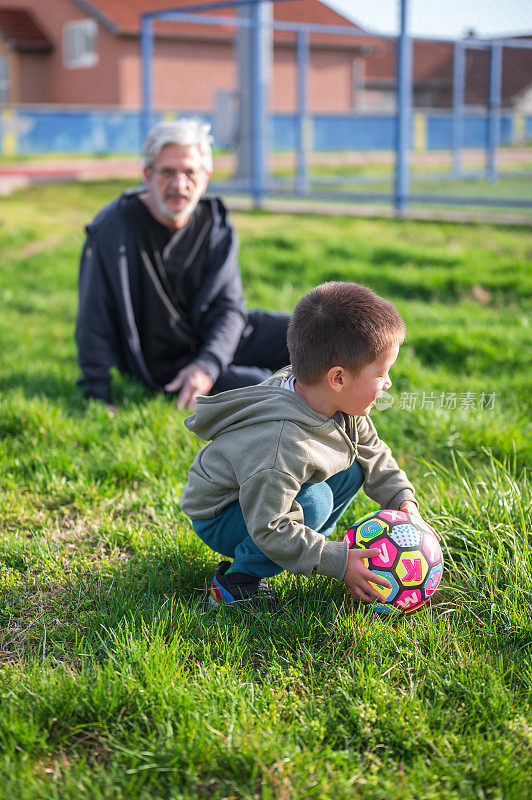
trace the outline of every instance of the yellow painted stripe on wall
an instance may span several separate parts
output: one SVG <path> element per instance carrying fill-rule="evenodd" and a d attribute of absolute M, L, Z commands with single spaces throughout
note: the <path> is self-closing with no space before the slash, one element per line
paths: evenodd
<path fill-rule="evenodd" d="M 1 113 L 1 126 L 3 134 L 1 140 L 1 151 L 3 155 L 12 156 L 17 153 L 17 145 L 15 119 L 15 111 L 12 109 L 4 109 Z"/>
<path fill-rule="evenodd" d="M 426 151 L 426 132 L 427 134 L 426 118 L 424 114 L 416 113 L 414 116 L 414 149 L 417 151 Z"/>
<path fill-rule="evenodd" d="M 516 113 L 514 116 L 514 122 L 515 142 L 524 142 L 526 137 L 525 134 L 525 116 L 521 113 Z"/>

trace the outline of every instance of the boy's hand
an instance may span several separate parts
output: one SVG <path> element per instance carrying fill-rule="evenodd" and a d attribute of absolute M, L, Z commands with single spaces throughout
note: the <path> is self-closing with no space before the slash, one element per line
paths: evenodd
<path fill-rule="evenodd" d="M 348 553 L 348 561 L 346 571 L 343 578 L 345 584 L 353 598 L 364 603 L 374 603 L 383 599 L 379 593 L 370 583 L 370 581 L 381 586 L 391 589 L 391 584 L 383 577 L 372 572 L 368 567 L 364 565 L 363 560 L 379 555 L 381 552 L 380 548 L 371 548 L 369 549 L 350 549 Z"/>
<path fill-rule="evenodd" d="M 401 503 L 400 510 L 408 514 L 413 517 L 420 519 L 423 523 L 434 535 L 440 542 L 440 537 L 434 528 L 421 517 L 419 510 L 417 506 L 414 502 L 408 500 Z"/>

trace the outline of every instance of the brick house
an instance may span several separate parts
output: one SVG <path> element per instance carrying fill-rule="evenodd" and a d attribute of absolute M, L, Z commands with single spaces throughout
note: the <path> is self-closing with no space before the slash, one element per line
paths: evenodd
<path fill-rule="evenodd" d="M 139 16 L 142 12 L 191 5 L 190 0 L 33 0 L 0 0 L 0 79 L 3 74 L 3 102 L 61 104 L 138 108 L 140 99 Z M 155 107 L 209 111 L 215 106 L 216 92 L 235 88 L 236 78 L 233 46 L 234 28 L 157 22 L 155 27 L 154 90 Z M 368 49 L 364 40 L 313 34 L 311 41 L 309 96 L 310 109 L 331 112 L 343 112 L 354 109 L 354 75 L 360 74 L 360 60 Z M 274 37 L 274 60 L 271 103 L 274 111 L 293 111 L 296 98 L 296 76 L 294 50 L 295 35 L 277 30 Z M 274 3 L 274 18 L 278 20 L 348 26 L 355 32 L 362 30 L 319 0 Z M 225 9 L 212 14 L 231 17 L 233 9 Z"/>
<path fill-rule="evenodd" d="M 40 102 L 47 92 L 47 71 L 45 66 L 53 49 L 53 44 L 31 14 L 21 8 L 6 10 L 0 7 L 0 103 L 17 102 L 22 96 L 26 102 Z"/>
<path fill-rule="evenodd" d="M 415 108 L 425 109 L 434 108 L 448 108 L 452 106 L 453 80 L 454 43 L 444 41 L 413 39 L 413 104 Z M 395 53 L 394 40 L 382 38 L 364 60 L 364 111 L 376 106 L 384 110 L 393 108 L 395 101 L 395 82 L 394 75 Z M 532 112 L 532 49 L 520 49 L 504 46 L 502 60 L 501 107 L 528 113 Z M 465 59 L 465 104 L 471 107 L 484 107 L 488 104 L 489 90 L 489 53 L 487 49 L 466 48 Z M 526 39 L 531 37 L 515 37 Z"/>
<path fill-rule="evenodd" d="M 42 104 L 137 109 L 140 103 L 139 15 L 143 12 L 192 5 L 189 0 L 20 0 L 0 0 L 0 103 Z M 236 87 L 233 27 L 156 22 L 155 27 L 154 108 L 212 113 L 219 99 Z M 395 110 L 395 41 L 389 37 L 341 37 L 315 33 L 311 37 L 309 80 L 309 109 L 311 113 L 389 113 Z M 453 43 L 415 39 L 413 99 L 416 108 L 449 108 L 452 103 Z M 270 110 L 279 113 L 294 111 L 296 103 L 295 35 L 289 32 L 275 31 Z M 502 106 L 526 112 L 532 104 L 532 50 L 505 49 L 503 59 Z M 274 20 L 348 26 L 355 34 L 364 30 L 318 0 L 296 0 L 274 3 Z M 487 98 L 488 60 L 486 51 L 469 50 L 466 59 L 466 103 L 484 106 Z M 209 12 L 227 17 L 233 14 L 232 8 Z"/>

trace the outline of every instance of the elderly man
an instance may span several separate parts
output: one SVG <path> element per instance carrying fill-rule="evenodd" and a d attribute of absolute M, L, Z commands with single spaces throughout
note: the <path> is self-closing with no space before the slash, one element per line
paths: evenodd
<path fill-rule="evenodd" d="M 112 404 L 110 370 L 113 365 L 153 390 L 176 394 L 179 407 L 193 408 L 197 396 L 258 383 L 289 362 L 286 344 L 287 314 L 245 310 L 237 257 L 237 236 L 221 199 L 203 197 L 213 170 L 209 126 L 191 118 L 157 124 L 146 137 L 143 166 L 144 188 L 129 190 L 103 208 L 87 228 L 87 237 L 81 258 L 76 339 L 82 376 L 78 380 L 87 398 L 94 398 Z"/>

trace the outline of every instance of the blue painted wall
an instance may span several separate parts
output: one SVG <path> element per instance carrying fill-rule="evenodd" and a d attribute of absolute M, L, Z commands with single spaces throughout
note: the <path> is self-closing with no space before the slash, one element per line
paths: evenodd
<path fill-rule="evenodd" d="M 14 109 L 15 115 L 9 119 L 9 131 L 15 130 L 16 152 L 20 154 L 32 154 L 56 152 L 95 154 L 116 152 L 138 154 L 141 149 L 141 136 L 140 113 L 120 110 L 48 110 L 25 108 Z M 313 150 L 320 151 L 364 150 L 395 149 L 396 118 L 392 115 L 326 115 L 316 114 L 311 116 L 313 132 Z M 452 119 L 450 114 L 426 114 L 425 148 L 430 150 L 451 148 Z M 296 147 L 297 114 L 276 114 L 271 117 L 271 141 L 275 151 L 292 151 Z M 468 148 L 484 148 L 487 142 L 488 116 L 475 116 L 464 119 L 464 146 Z M 500 144 L 512 144 L 515 127 L 513 114 L 500 115 Z M 215 119 L 211 115 L 189 111 L 181 113 L 197 116 L 212 124 L 215 144 L 223 147 L 228 143 L 216 141 Z M 6 117 L 0 112 L 0 152 L 5 151 L 2 142 L 7 130 Z M 523 126 L 527 140 L 532 141 L 532 117 L 526 117 Z M 169 115 L 160 113 L 153 115 L 153 124 Z"/>
<path fill-rule="evenodd" d="M 58 152 L 92 154 L 115 153 L 136 154 L 140 152 L 142 144 L 140 113 L 120 110 L 91 110 L 87 111 L 24 109 L 17 109 L 16 114 L 16 151 L 20 154 L 33 154 Z M 152 116 L 153 125 L 169 115 L 155 112 Z M 212 121 L 208 115 L 190 112 L 191 115 L 200 116 L 208 122 Z"/>
<path fill-rule="evenodd" d="M 395 148 L 396 117 L 392 115 L 312 115 L 314 151 L 369 150 L 390 150 Z M 430 150 L 451 149 L 452 120 L 451 115 L 426 115 L 426 136 L 425 149 Z M 297 116 L 292 114 L 273 115 L 272 134 L 273 150 L 294 150 L 296 140 Z M 464 148 L 486 148 L 488 130 L 488 116 L 465 118 L 464 123 Z M 514 124 L 512 115 L 505 115 L 500 118 L 500 144 L 511 144 L 513 140 Z M 528 139 L 532 141 L 532 117 L 527 118 L 526 134 Z"/>
<path fill-rule="evenodd" d="M 450 149 L 452 144 L 452 121 L 451 116 L 434 115 L 436 116 L 427 115 L 427 149 L 433 150 L 442 149 Z M 467 148 L 481 148 L 486 147 L 488 139 L 488 116 L 480 117 L 466 117 L 463 122 L 463 146 Z M 500 117 L 500 144 L 511 144 L 513 139 L 514 127 L 512 115 L 508 114 Z M 527 138 L 531 138 L 532 131 L 527 132 Z"/>
<path fill-rule="evenodd" d="M 394 149 L 396 140 L 396 117 L 391 115 L 382 116 L 366 115 L 314 115 L 314 141 L 315 149 L 319 151 L 348 149 L 353 150 Z"/>
<path fill-rule="evenodd" d="M 55 112 L 23 111 L 18 114 L 17 150 L 21 153 L 30 154 L 50 152 L 94 153 L 118 152 L 127 153 L 139 153 L 139 114 L 123 112 Z"/>
<path fill-rule="evenodd" d="M 311 116 L 313 128 L 313 150 L 320 151 L 393 149 L 395 145 L 395 137 L 396 121 L 394 116 L 358 115 L 323 115 L 317 114 Z M 296 141 L 297 115 L 293 114 L 279 114 L 272 117 L 273 134 L 272 139 L 274 150 L 294 150 Z"/>

